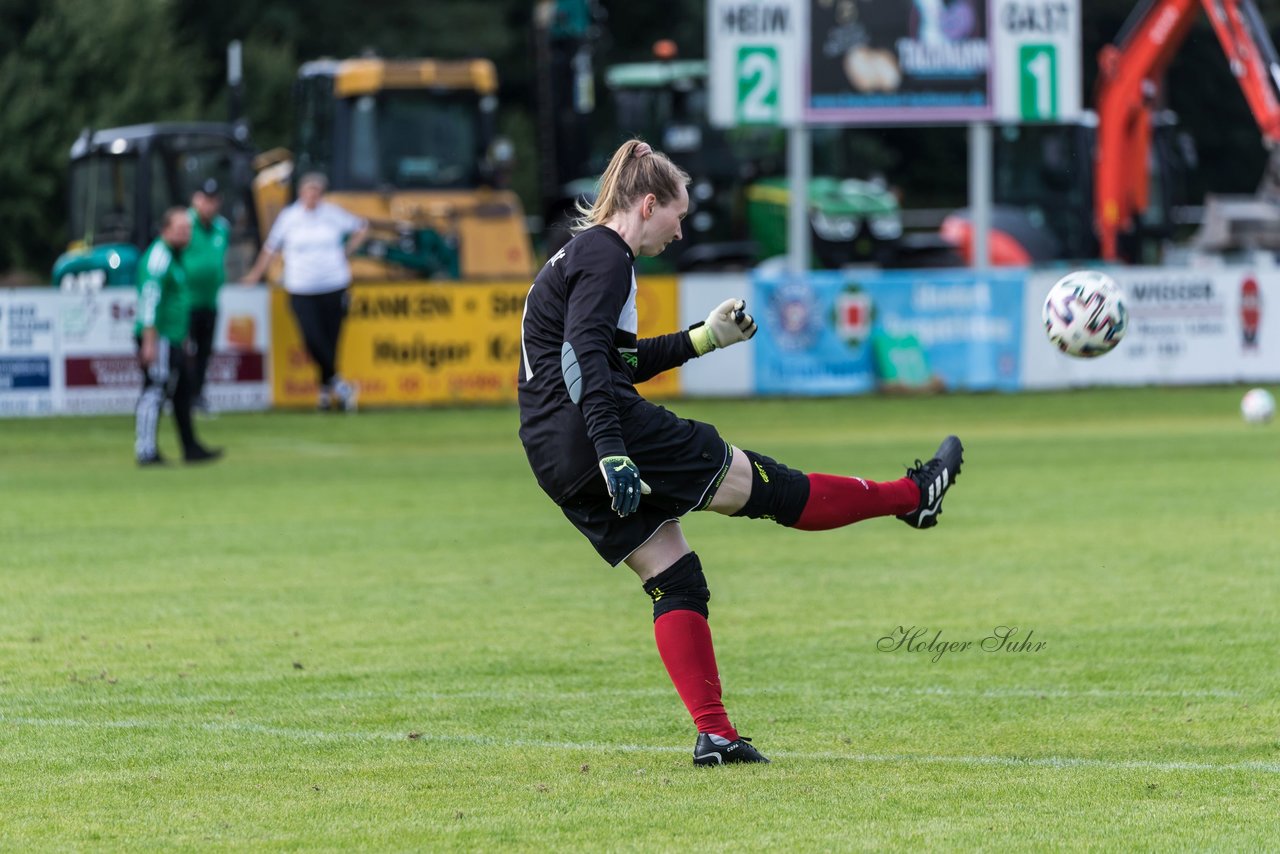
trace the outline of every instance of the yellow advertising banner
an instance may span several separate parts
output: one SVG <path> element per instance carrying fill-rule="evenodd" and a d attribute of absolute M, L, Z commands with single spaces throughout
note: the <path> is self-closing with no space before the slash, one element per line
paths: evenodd
<path fill-rule="evenodd" d="M 514 402 L 520 350 L 520 323 L 529 282 L 512 283 L 360 283 L 351 287 L 349 312 L 343 330 L 338 362 L 340 374 L 358 386 L 360 405 L 379 406 Z M 271 351 L 273 402 L 277 407 L 308 408 L 315 406 L 318 389 L 316 369 L 306 352 L 285 292 L 277 288 L 272 294 Z M 639 337 L 651 337 L 678 329 L 678 297 L 676 277 L 645 277 L 638 282 Z M 677 396 L 680 389 L 678 368 L 641 385 L 642 394 L 657 398 Z"/>

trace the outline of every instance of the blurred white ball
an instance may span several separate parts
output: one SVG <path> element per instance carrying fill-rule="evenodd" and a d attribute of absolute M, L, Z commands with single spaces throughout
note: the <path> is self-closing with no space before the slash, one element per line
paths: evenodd
<path fill-rule="evenodd" d="M 1264 424 L 1271 421 L 1275 414 L 1276 406 L 1275 399 L 1271 393 L 1261 388 L 1255 388 L 1248 391 L 1244 396 L 1241 402 L 1241 414 L 1246 422 L 1254 424 Z"/>

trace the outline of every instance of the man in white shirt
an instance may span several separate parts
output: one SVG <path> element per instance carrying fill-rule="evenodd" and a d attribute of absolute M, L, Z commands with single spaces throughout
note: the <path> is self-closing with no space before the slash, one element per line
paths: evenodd
<path fill-rule="evenodd" d="M 351 272 L 348 259 L 364 242 L 368 229 L 367 222 L 334 204 L 321 201 L 327 186 L 327 178 L 321 173 L 306 173 L 299 181 L 298 200 L 283 210 L 277 218 L 252 269 L 245 276 L 243 284 L 258 284 L 276 256 L 282 254 L 284 261 L 283 285 L 290 296 L 290 305 L 301 330 L 306 347 L 319 372 L 319 408 L 326 411 L 333 406 L 350 411 L 356 407 L 356 389 L 337 374 L 336 359 L 342 323 L 347 311 Z"/>

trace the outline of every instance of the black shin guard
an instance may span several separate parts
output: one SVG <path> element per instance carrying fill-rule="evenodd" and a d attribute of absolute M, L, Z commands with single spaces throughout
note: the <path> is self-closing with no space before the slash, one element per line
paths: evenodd
<path fill-rule="evenodd" d="M 782 526 L 792 527 L 800 517 L 809 498 L 810 486 L 807 476 L 768 457 L 747 450 L 743 452 L 751 465 L 752 483 L 750 495 L 744 506 L 733 515 L 754 518 L 772 519 Z"/>
<path fill-rule="evenodd" d="M 654 621 L 667 612 L 677 610 L 690 610 L 701 614 L 704 618 L 708 616 L 707 604 L 710 595 L 698 556 L 691 551 L 655 577 L 644 583 L 644 591 L 653 599 Z"/>

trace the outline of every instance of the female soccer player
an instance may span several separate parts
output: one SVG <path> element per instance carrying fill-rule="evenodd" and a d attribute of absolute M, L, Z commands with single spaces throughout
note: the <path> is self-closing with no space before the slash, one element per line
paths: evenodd
<path fill-rule="evenodd" d="M 805 475 L 763 455 L 731 446 L 711 425 L 681 418 L 641 397 L 634 385 L 694 358 L 751 338 L 757 329 L 742 300 L 726 300 L 692 328 L 653 338 L 637 339 L 635 257 L 657 255 L 681 235 L 681 221 L 688 211 L 687 174 L 646 143 L 631 139 L 616 151 L 600 180 L 598 199 L 584 214 L 575 237 L 542 268 L 528 293 L 522 324 L 522 362 L 519 375 L 520 436 L 538 483 L 611 566 L 624 563 L 638 575 L 653 603 L 655 636 L 660 656 L 698 731 L 693 756 L 694 765 L 769 761 L 735 730 L 725 711 L 707 616 L 710 595 L 699 559 L 683 535 L 678 519 L 693 509 L 771 520 L 801 530 L 828 530 L 877 516 L 895 515 L 915 528 L 935 526 L 943 497 L 961 470 L 962 446 L 956 436 L 947 437 L 927 464 L 919 462 L 901 479 L 884 483 L 825 474 Z"/>

